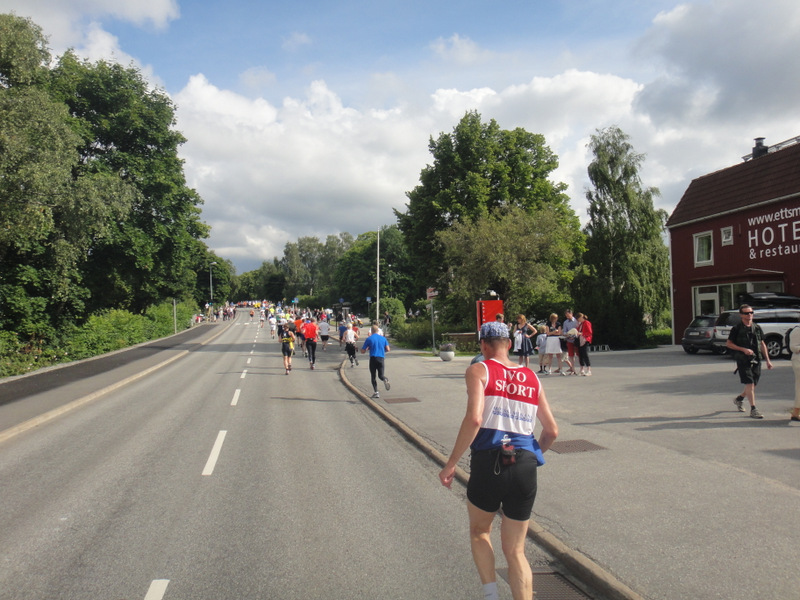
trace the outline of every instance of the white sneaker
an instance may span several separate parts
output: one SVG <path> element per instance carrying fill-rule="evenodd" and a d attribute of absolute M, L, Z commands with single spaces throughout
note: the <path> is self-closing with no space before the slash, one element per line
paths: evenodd
<path fill-rule="evenodd" d="M 371 397 L 372 398 L 380 398 L 379 393 L 379 392 L 375 391 Z"/>

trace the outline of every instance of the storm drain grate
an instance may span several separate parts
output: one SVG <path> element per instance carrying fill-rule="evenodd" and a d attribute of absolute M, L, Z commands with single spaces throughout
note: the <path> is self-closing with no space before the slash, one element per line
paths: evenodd
<path fill-rule="evenodd" d="M 416 398 L 383 398 L 383 401 L 389 404 L 402 403 L 407 403 L 420 402 L 420 400 Z"/>
<path fill-rule="evenodd" d="M 535 596 L 535 600 L 590 600 L 590 597 L 586 595 L 559 574 L 551 571 L 544 571 L 533 569 L 533 585 Z M 497 569 L 497 572 L 504 580 L 508 581 L 508 572 L 507 568 Z"/>
<path fill-rule="evenodd" d="M 550 448 L 551 451 L 561 454 L 587 452 L 601 450 L 607 449 L 588 441 L 579 439 L 579 440 L 554 441 Z"/>

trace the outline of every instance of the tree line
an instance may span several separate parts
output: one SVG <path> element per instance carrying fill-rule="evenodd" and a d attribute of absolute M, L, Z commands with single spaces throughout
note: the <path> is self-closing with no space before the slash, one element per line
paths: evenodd
<path fill-rule="evenodd" d="M 187 186 L 178 149 L 185 139 L 175 128 L 175 107 L 165 93 L 151 88 L 137 69 L 103 61 L 89 62 L 68 51 L 54 61 L 41 28 L 30 20 L 7 14 L 0 16 L 0 354 L 33 351 L 62 341 L 93 316 L 116 309 L 140 315 L 168 299 L 197 304 L 207 296 L 201 283 L 210 263 L 225 264 L 203 242 L 210 229 L 201 219 L 201 197 Z M 216 286 L 226 295 L 230 278 L 221 272 Z"/>
<path fill-rule="evenodd" d="M 138 69 L 104 61 L 81 60 L 71 51 L 53 59 L 42 30 L 29 19 L 0 14 L 0 355 L 60 342 L 67 333 L 112 310 L 139 315 L 173 299 L 196 308 L 208 301 L 211 270 L 216 301 L 254 299 L 286 300 L 298 297 L 307 306 L 330 306 L 342 299 L 366 313 L 369 298 L 375 299 L 377 243 L 380 237 L 381 305 L 396 313 L 425 308 L 424 289 L 438 288 L 437 309 L 443 322 L 466 327 L 474 323 L 475 301 L 492 289 L 505 300 L 507 313 L 523 313 L 536 320 L 570 305 L 590 315 L 599 338 L 612 345 L 630 347 L 642 343 L 646 330 L 668 322 L 668 258 L 662 236 L 666 214 L 653 207 L 657 189 L 644 187 L 637 173 L 645 157 L 635 152 L 628 137 L 615 126 L 595 132 L 589 144 L 594 157 L 588 169 L 593 189 L 588 191 L 589 221 L 583 228 L 570 205 L 565 184 L 550 179 L 559 162 L 542 137 L 522 129 L 504 130 L 493 120 L 485 123 L 476 111 L 467 112 L 451 131 L 429 139 L 432 162 L 420 171 L 419 184 L 407 193 L 406 209 L 394 211 L 395 223 L 356 236 L 343 232 L 320 239 L 308 236 L 286 244 L 283 255 L 264 262 L 258 269 L 237 275 L 232 263 L 210 250 L 205 242 L 211 229 L 201 219 L 202 197 L 187 185 L 178 151 L 186 140 L 175 127 L 175 106 L 163 91 L 151 88 Z"/>
<path fill-rule="evenodd" d="M 559 158 L 546 146 L 544 137 L 521 129 L 503 130 L 493 119 L 486 123 L 477 112 L 467 112 L 452 131 L 429 140 L 432 163 L 421 170 L 419 184 L 408 192 L 405 211 L 395 211 L 396 223 L 380 229 L 380 269 L 376 269 L 378 232 L 330 235 L 324 243 L 312 236 L 285 245 L 283 257 L 264 262 L 260 269 L 240 275 L 234 289 L 244 297 L 277 299 L 296 298 L 305 306 L 329 306 L 342 298 L 358 312 L 368 311 L 367 297 L 375 300 L 379 270 L 382 307 L 390 307 L 396 318 L 426 307 L 425 288 L 434 287 L 439 291 L 436 309 L 442 322 L 467 330 L 474 329 L 476 303 L 491 291 L 504 300 L 507 315 L 523 313 L 531 320 L 546 320 L 549 314 L 571 308 L 586 313 L 594 321 L 596 339 L 620 349 L 644 345 L 648 331 L 669 325 L 668 253 L 662 237 L 667 214 L 653 206 L 658 189 L 644 186 L 638 174 L 645 157 L 635 151 L 628 136 L 616 126 L 596 131 L 588 145 L 594 157 L 587 170 L 593 189 L 587 190 L 589 221 L 583 228 L 570 206 L 565 184 L 550 180 Z"/>

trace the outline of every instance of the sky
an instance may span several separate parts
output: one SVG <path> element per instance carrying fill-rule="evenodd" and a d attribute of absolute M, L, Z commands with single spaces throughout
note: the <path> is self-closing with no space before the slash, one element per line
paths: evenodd
<path fill-rule="evenodd" d="M 367 0 L 282 2 L 259 0 L 0 0 L 0 12 L 29 17 L 44 29 L 55 57 L 70 48 L 90 60 L 111 60 L 138 67 L 153 86 L 167 93 L 176 105 L 176 127 L 188 140 L 181 149 L 187 181 L 204 199 L 202 219 L 213 228 L 207 244 L 218 256 L 232 261 L 240 274 L 282 255 L 285 244 L 303 236 L 356 235 L 397 223 L 393 210 L 406 211 L 406 193 L 418 185 L 420 172 L 431 161 L 429 138 L 451 132 L 467 111 L 474 110 L 504 129 L 521 128 L 544 135 L 546 144 L 560 159 L 551 180 L 567 183 L 572 208 L 586 224 L 590 135 L 613 124 L 627 133 L 636 152 L 646 155 L 640 172 L 643 185 L 661 190 L 655 204 L 670 214 L 693 178 L 740 163 L 761 136 L 769 146 L 800 135 L 800 3 L 795 0 L 493 0 Z"/>

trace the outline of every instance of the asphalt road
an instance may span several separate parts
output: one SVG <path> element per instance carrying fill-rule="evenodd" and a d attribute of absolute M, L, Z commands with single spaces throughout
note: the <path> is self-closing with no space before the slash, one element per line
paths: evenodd
<path fill-rule="evenodd" d="M 463 493 L 444 490 L 436 480 L 437 467 L 340 385 L 335 369 L 342 359 L 337 351 L 319 352 L 318 369 L 311 371 L 302 357 L 296 357 L 292 374 L 284 376 L 277 342 L 270 339 L 268 330 L 240 322 L 210 326 L 221 334 L 205 346 L 193 340 L 190 351 L 168 365 L 81 406 L 0 442 L 0 599 L 247 599 L 470 598 L 481 588 L 470 556 Z M 108 387 L 130 375 L 124 365 L 91 378 L 40 393 L 30 400 L 41 412 L 68 401 L 69 385 Z M 19 424 L 25 399 L 0 406 L 0 431 Z M 534 564 L 546 565 L 549 559 L 532 546 L 528 553 Z"/>

